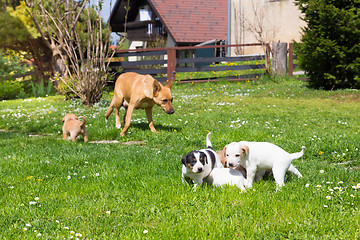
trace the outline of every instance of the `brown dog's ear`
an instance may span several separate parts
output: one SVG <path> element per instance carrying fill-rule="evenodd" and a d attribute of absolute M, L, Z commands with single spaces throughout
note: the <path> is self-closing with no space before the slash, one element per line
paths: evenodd
<path fill-rule="evenodd" d="M 167 80 L 170 82 L 164 87 L 170 88 L 168 89 L 171 89 L 173 82 L 175 78 L 176 72 L 174 71 L 172 75 L 171 79 Z"/>
<path fill-rule="evenodd" d="M 161 89 L 160 83 L 149 75 L 146 75 L 144 79 L 143 80 L 144 83 L 143 88 L 143 92 L 146 98 L 152 98 L 157 95 L 157 94 Z"/>
<path fill-rule="evenodd" d="M 164 87 L 171 88 L 172 86 L 172 82 L 173 84 L 172 80 L 169 80 L 169 83 Z"/>
<path fill-rule="evenodd" d="M 249 147 L 246 145 L 242 145 L 240 150 L 242 151 L 240 151 L 241 153 L 242 158 L 245 154 L 247 156 L 249 153 Z"/>

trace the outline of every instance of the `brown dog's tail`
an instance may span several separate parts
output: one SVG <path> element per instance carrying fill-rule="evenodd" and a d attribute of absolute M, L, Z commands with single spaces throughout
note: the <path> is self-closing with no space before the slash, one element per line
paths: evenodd
<path fill-rule="evenodd" d="M 83 119 L 83 124 L 82 122 L 81 127 L 85 125 L 86 123 L 86 118 L 83 116 L 78 117 Z"/>

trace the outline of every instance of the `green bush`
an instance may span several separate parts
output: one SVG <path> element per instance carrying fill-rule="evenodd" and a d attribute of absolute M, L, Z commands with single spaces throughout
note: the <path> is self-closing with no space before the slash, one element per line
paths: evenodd
<path fill-rule="evenodd" d="M 0 99 L 3 100 L 15 99 L 21 92 L 24 92 L 24 90 L 21 82 L 13 81 L 0 81 Z"/>
<path fill-rule="evenodd" d="M 303 20 L 308 24 L 303 29 L 302 43 L 295 43 L 295 52 L 298 58 L 299 64 L 308 74 L 310 86 L 317 88 L 329 89 L 346 88 L 360 88 L 360 2 L 355 0 L 345 1 L 323 0 L 296 0 L 300 10 L 304 15 Z"/>

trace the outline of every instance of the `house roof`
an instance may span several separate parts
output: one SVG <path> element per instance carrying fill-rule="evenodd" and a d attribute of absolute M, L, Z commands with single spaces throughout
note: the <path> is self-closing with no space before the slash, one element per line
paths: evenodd
<path fill-rule="evenodd" d="M 163 0 L 149 0 L 150 4 L 157 14 L 161 19 L 176 42 L 203 42 L 215 39 L 225 40 L 227 33 L 227 0 L 179 0 L 175 1 Z"/>
<path fill-rule="evenodd" d="M 179 0 L 175 1 L 165 0 L 148 0 L 149 4 L 168 31 L 177 43 L 198 43 L 208 41 L 214 39 L 225 40 L 227 37 L 227 4 L 228 0 Z M 115 32 L 123 30 L 124 16 L 124 0 L 117 0 L 110 17 L 109 21 L 113 31 Z M 128 21 L 134 20 L 134 15 L 138 13 L 138 8 L 135 6 L 131 6 L 128 16 Z M 130 2 L 147 2 L 143 0 L 131 1 Z"/>

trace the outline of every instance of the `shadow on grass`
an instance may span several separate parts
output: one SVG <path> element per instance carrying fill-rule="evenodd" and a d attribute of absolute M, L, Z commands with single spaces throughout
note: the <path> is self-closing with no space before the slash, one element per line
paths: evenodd
<path fill-rule="evenodd" d="M 175 127 L 165 126 L 157 124 L 154 125 L 156 130 L 158 131 L 162 130 L 161 131 L 173 132 L 175 129 L 177 132 L 181 132 L 182 130 L 182 128 L 180 127 Z M 150 131 L 150 129 L 148 123 L 131 123 L 129 130 L 131 131 L 131 128 L 135 128 L 146 131 Z M 122 128 L 121 129 L 122 131 Z"/>

